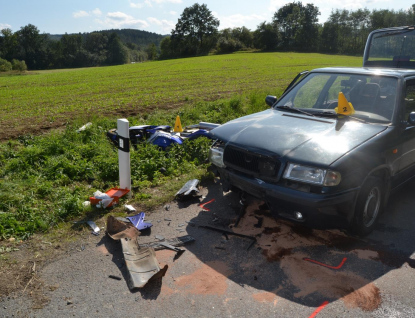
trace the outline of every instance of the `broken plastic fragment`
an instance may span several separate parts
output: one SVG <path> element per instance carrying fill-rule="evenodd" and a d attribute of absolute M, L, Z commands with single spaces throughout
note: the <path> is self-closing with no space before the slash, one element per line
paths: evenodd
<path fill-rule="evenodd" d="M 78 133 L 85 130 L 91 126 L 93 125 L 91 124 L 93 123 L 89 122 L 88 123 L 84 125 L 77 130 Z"/>
<path fill-rule="evenodd" d="M 164 236 L 160 235 L 156 235 L 155 238 L 161 241 L 165 239 Z"/>
<path fill-rule="evenodd" d="M 198 179 L 194 179 L 186 182 L 186 183 L 176 194 L 176 198 L 182 198 L 189 195 L 199 191 L 197 186 L 198 186 L 199 181 Z"/>
<path fill-rule="evenodd" d="M 127 210 L 129 212 L 134 212 L 137 210 L 131 205 L 124 205 L 124 206 Z"/>
<path fill-rule="evenodd" d="M 144 222 L 145 217 L 145 213 L 144 212 L 140 212 L 140 213 L 134 216 L 128 217 L 126 218 L 131 221 L 131 223 L 139 230 L 143 230 L 152 227 L 152 225 L 153 224 Z"/>
<path fill-rule="evenodd" d="M 99 235 L 100 230 L 98 226 L 94 223 L 96 222 L 91 221 L 87 221 L 87 223 L 91 228 L 93 230 L 92 234 L 97 235 Z"/>

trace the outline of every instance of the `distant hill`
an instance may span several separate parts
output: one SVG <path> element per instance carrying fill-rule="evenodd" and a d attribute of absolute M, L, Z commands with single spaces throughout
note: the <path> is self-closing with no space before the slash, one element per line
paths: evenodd
<path fill-rule="evenodd" d="M 149 44 L 154 43 L 159 48 L 160 43 L 163 38 L 168 35 L 161 35 L 156 33 L 145 31 L 133 29 L 112 29 L 110 30 L 94 31 L 90 33 L 116 33 L 124 44 L 130 43 L 134 43 L 141 49 L 145 49 Z M 52 35 L 53 34 L 48 34 L 50 40 L 59 41 L 63 35 L 58 34 Z M 89 34 L 89 33 L 82 33 L 83 37 Z"/>

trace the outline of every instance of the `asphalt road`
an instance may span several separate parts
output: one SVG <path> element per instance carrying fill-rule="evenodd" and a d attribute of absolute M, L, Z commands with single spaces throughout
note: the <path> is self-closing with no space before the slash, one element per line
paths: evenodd
<path fill-rule="evenodd" d="M 141 243 L 156 241 L 155 234 L 170 238 L 190 234 L 196 241 L 185 246 L 186 252 L 174 261 L 174 251 L 162 250 L 155 252 L 160 265 L 169 265 L 165 278 L 148 283 L 144 288 L 131 292 L 126 284 L 127 274 L 120 243 L 109 238 L 102 229 L 100 236 L 93 236 L 87 232 L 75 247 L 42 269 L 40 275 L 43 285 L 44 307 L 35 305 L 30 295 L 3 298 L 0 302 L 0 317 L 251 317 L 415 317 L 415 211 L 414 182 L 392 196 L 386 212 L 382 217 L 376 230 L 364 239 L 355 238 L 339 230 L 313 230 L 284 221 L 272 219 L 266 209 L 258 202 L 251 200 L 244 217 L 232 230 L 238 233 L 255 236 L 258 241 L 251 247 L 251 239 L 219 233 L 187 222 L 222 227 L 234 222 L 240 208 L 238 197 L 232 193 L 223 194 L 219 185 L 209 184 L 201 189 L 201 197 L 181 203 L 172 202 L 168 211 L 164 207 L 146 216 L 154 225 L 149 233 L 143 232 L 139 239 Z M 197 205 L 211 201 L 205 207 L 208 211 Z M 104 220 L 98 220 L 97 225 L 105 227 Z M 111 279 L 109 275 L 119 276 L 121 280 Z"/>

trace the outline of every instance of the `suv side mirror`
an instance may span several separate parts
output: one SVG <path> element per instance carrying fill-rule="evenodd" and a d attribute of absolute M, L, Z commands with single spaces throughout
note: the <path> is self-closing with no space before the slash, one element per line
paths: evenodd
<path fill-rule="evenodd" d="M 414 126 L 415 126 L 415 112 L 411 112 L 409 115 L 408 120 L 409 125 Z"/>
<path fill-rule="evenodd" d="M 277 98 L 276 96 L 268 95 L 265 100 L 266 104 L 271 107 L 276 103 L 278 99 Z M 415 116 L 415 113 L 414 114 Z"/>

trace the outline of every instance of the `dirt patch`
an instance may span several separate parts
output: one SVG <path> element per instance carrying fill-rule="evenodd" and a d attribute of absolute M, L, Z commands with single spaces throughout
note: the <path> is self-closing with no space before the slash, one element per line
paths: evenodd
<path fill-rule="evenodd" d="M 289 249 L 283 248 L 275 248 L 271 249 L 264 249 L 262 250 L 262 254 L 266 256 L 266 257 L 269 262 L 276 261 L 280 261 L 284 256 L 291 255 L 292 253 L 292 248 L 287 248 Z"/>
<path fill-rule="evenodd" d="M 105 255 L 109 254 L 109 252 L 105 245 L 101 245 L 96 248 L 100 253 L 101 253 Z"/>
<path fill-rule="evenodd" d="M 350 306 L 355 306 L 367 311 L 375 310 L 381 303 L 381 297 L 378 289 L 366 279 L 350 271 L 340 271 L 334 270 L 315 264 L 304 261 L 305 254 L 298 253 L 287 257 L 281 260 L 281 267 L 289 279 L 291 284 L 295 286 L 299 290 L 294 296 L 298 298 L 304 297 L 317 292 L 328 299 L 336 299 L 341 298 Z"/>
<path fill-rule="evenodd" d="M 227 277 L 232 274 L 231 270 L 227 267 L 226 263 L 218 261 L 214 261 L 206 264 L 202 264 L 201 268 L 200 268 L 191 274 L 183 276 L 176 278 L 175 283 L 177 286 L 186 288 L 183 290 L 191 294 L 208 295 L 222 295 L 226 293 L 227 287 Z"/>
<path fill-rule="evenodd" d="M 371 250 L 367 250 L 357 249 L 352 251 L 354 253 L 361 259 L 372 260 L 379 260 L 379 253 L 375 251 Z"/>
<path fill-rule="evenodd" d="M 328 245 L 338 241 L 349 241 L 348 237 L 339 231 L 335 231 L 329 232 L 307 228 L 301 225 L 297 225 L 281 220 L 277 220 L 271 216 L 271 214 L 263 209 L 258 209 L 264 205 L 260 201 L 256 201 L 246 208 L 244 217 L 240 221 L 238 227 L 233 227 L 234 232 L 246 235 L 255 236 L 257 241 L 257 245 L 262 249 L 262 253 L 266 257 L 268 261 L 278 261 L 285 256 L 290 255 L 293 249 L 299 247 L 306 247 L 324 245 Z M 263 219 L 261 228 L 255 227 L 258 223 L 257 213 L 259 212 Z"/>
<path fill-rule="evenodd" d="M 68 233 L 66 233 L 64 239 L 57 234 L 54 242 L 49 242 L 45 241 L 45 236 L 35 234 L 30 240 L 13 244 L 13 247 L 18 249 L 18 251 L 1 255 L 0 262 L 0 298 L 5 296 L 14 297 L 25 295 L 31 299 L 33 309 L 43 308 L 49 301 L 44 292 L 56 290 L 57 286 L 48 286 L 40 278 L 39 273 L 44 267 L 52 261 L 60 258 L 70 250 L 79 249 L 79 243 L 70 242 L 64 240 L 68 240 Z M 7 246 L 6 242 L 2 242 L 2 246 Z"/>
<path fill-rule="evenodd" d="M 276 295 L 274 294 L 276 293 L 268 292 L 263 292 L 259 293 L 256 293 L 251 296 L 257 301 L 263 303 L 274 303 L 274 305 L 276 304 L 278 300 Z"/>
<path fill-rule="evenodd" d="M 380 306 L 382 301 L 379 289 L 372 283 L 364 286 L 343 297 L 342 299 L 347 306 L 353 308 L 359 308 L 365 311 L 373 311 Z"/>

